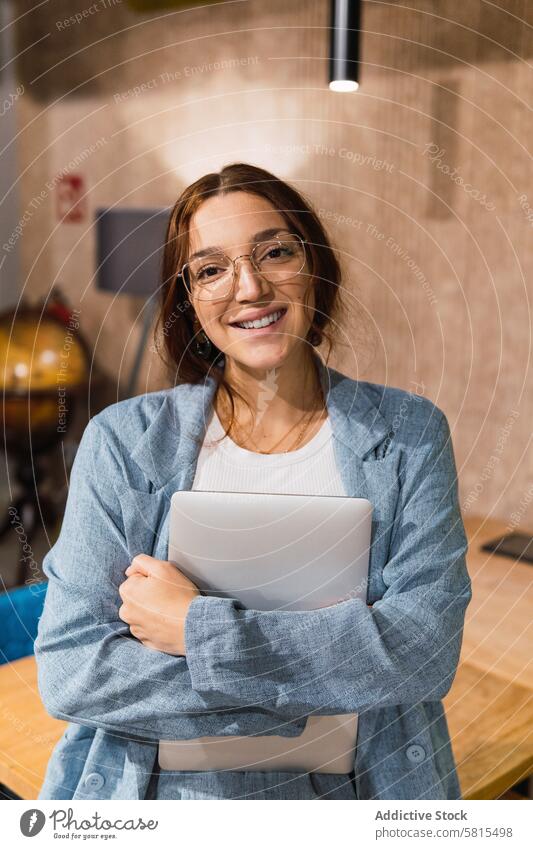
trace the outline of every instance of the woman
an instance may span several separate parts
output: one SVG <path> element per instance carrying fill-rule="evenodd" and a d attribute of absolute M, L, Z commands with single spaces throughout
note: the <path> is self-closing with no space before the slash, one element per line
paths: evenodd
<path fill-rule="evenodd" d="M 170 215 L 164 259 L 161 322 L 167 359 L 177 372 L 176 387 L 114 404 L 90 420 L 76 456 L 61 534 L 43 563 L 50 584 L 35 646 L 41 694 L 49 713 L 70 723 L 52 755 L 40 798 L 461 799 L 442 701 L 455 676 L 471 585 L 465 563 L 467 544 L 458 503 L 455 463 L 446 416 L 427 399 L 393 388 L 351 379 L 325 364 L 314 348 L 326 337 L 339 307 L 340 269 L 320 221 L 304 197 L 270 173 L 249 165 L 235 164 L 200 179 L 183 192 Z M 176 490 L 192 488 L 294 492 L 368 497 L 374 507 L 367 604 L 353 597 L 321 610 L 296 612 L 242 610 L 233 600 L 205 596 L 167 560 L 169 499 Z M 311 714 L 323 718 L 350 714 L 357 719 L 357 747 L 351 774 L 243 770 L 183 772 L 158 769 L 158 741 L 211 738 L 262 737 L 267 750 L 270 737 L 300 737 Z"/>

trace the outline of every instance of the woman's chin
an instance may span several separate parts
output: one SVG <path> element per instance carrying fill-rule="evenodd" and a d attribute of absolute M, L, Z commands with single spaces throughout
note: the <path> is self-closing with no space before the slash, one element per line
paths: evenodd
<path fill-rule="evenodd" d="M 287 358 L 290 352 L 289 347 L 283 343 L 275 343 L 272 341 L 267 344 L 251 344 L 249 343 L 232 346 L 232 349 L 226 352 L 226 357 L 245 368 L 260 370 L 279 368 Z"/>

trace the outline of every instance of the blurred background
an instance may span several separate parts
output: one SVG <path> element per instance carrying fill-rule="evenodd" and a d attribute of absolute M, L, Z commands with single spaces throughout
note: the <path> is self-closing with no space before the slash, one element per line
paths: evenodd
<path fill-rule="evenodd" d="M 96 216 L 98 208 L 169 208 L 189 182 L 232 161 L 250 161 L 292 182 L 313 201 L 344 260 L 345 284 L 359 309 L 360 322 L 346 352 L 333 363 L 352 376 L 422 392 L 446 411 L 452 428 L 464 508 L 508 519 L 529 496 L 523 520 L 533 518 L 531 427 L 533 411 L 530 302 L 533 255 L 533 171 L 530 147 L 533 7 L 528 2 L 458 2 L 363 2 L 358 91 L 334 93 L 328 87 L 331 5 L 323 0 L 292 2 L 252 0 L 209 4 L 58 0 L 41 4 L 23 0 L 2 4 L 3 26 L 1 308 L 49 304 L 58 287 L 80 326 L 79 334 L 87 343 L 94 386 L 81 403 L 82 420 L 117 398 L 127 386 L 142 329 L 146 298 L 98 289 Z M 146 344 L 136 391 L 149 391 L 166 383 L 158 355 Z"/>
<path fill-rule="evenodd" d="M 66 1 L 37 4 L 23 0 L 2 4 L 3 23 L 1 239 L 1 309 L 50 305 L 60 290 L 87 346 L 92 387 L 78 399 L 78 431 L 87 417 L 125 392 L 142 332 L 146 297 L 98 289 L 96 216 L 99 208 L 168 209 L 189 182 L 232 161 L 250 161 L 292 182 L 313 201 L 345 263 L 344 284 L 359 309 L 360 323 L 345 330 L 350 347 L 331 362 L 352 376 L 422 392 L 445 411 L 452 427 L 464 510 L 506 518 L 523 509 L 523 521 L 533 520 L 531 333 L 530 301 L 533 258 L 533 172 L 531 155 L 532 5 L 526 2 L 458 2 L 363 2 L 360 42 L 359 90 L 348 93 L 331 92 L 328 85 L 330 4 L 321 0 L 294 2 L 252 0 L 209 4 Z M 167 380 L 150 338 L 145 347 L 136 391 L 151 391 Z M 30 327 L 24 344 L 31 350 L 37 340 Z M 20 428 L 28 428 L 27 395 Z"/>
<path fill-rule="evenodd" d="M 400 387 L 432 399 L 446 414 L 451 425 L 463 516 L 497 520 L 501 531 L 533 529 L 531 322 L 533 239 L 532 103 L 533 4 L 524 0 L 425 0 L 349 3 L 360 24 L 344 32 L 355 91 L 331 89 L 332 51 L 343 51 L 342 41 L 332 47 L 332 22 L 337 4 L 328 0 L 234 0 L 208 3 L 111 0 L 5 1 L 1 4 L 0 353 L 2 360 L 4 453 L 0 473 L 0 513 L 5 516 L 0 543 L 0 574 L 4 590 L 39 579 L 41 559 L 58 534 L 71 464 L 81 432 L 90 417 L 114 400 L 168 385 L 168 378 L 154 349 L 151 326 L 157 281 L 153 257 L 164 214 L 190 182 L 233 161 L 252 162 L 291 182 L 313 202 L 342 258 L 345 285 L 358 318 L 340 329 L 343 343 L 329 363 L 352 377 Z M 128 272 L 128 249 L 106 270 L 104 261 L 123 241 L 123 227 L 147 228 L 135 242 L 150 255 L 137 280 Z"/>

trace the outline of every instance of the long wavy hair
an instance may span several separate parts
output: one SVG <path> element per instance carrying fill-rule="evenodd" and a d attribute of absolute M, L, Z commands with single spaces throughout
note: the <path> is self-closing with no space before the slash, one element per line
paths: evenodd
<path fill-rule="evenodd" d="M 235 417 L 235 396 L 239 398 L 249 407 L 242 395 L 223 378 L 224 355 L 213 342 L 207 359 L 198 353 L 195 342 L 200 328 L 195 326 L 195 314 L 181 276 L 180 271 L 189 254 L 189 229 L 192 216 L 208 198 L 242 191 L 260 196 L 270 202 L 285 220 L 290 230 L 305 240 L 310 273 L 315 294 L 315 308 L 311 327 L 306 338 L 314 347 L 326 341 L 329 347 L 326 363 L 336 340 L 332 330 L 348 307 L 341 300 L 341 268 L 334 249 L 323 226 L 310 201 L 292 186 L 262 168 L 247 163 L 236 163 L 225 166 L 219 173 L 209 173 L 195 181 L 182 192 L 171 211 L 168 222 L 162 264 L 162 278 L 160 290 L 160 308 L 156 323 L 154 339 L 158 351 L 169 371 L 173 384 L 185 383 L 200 384 L 210 375 L 217 381 L 217 388 L 225 391 L 231 410 L 230 421 L 226 433 L 230 433 Z M 159 345 L 158 335 L 162 335 L 163 347 Z"/>

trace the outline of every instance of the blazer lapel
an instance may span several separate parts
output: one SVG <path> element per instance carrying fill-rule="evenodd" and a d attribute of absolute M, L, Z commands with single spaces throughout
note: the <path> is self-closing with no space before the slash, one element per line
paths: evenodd
<path fill-rule="evenodd" d="M 161 406 L 131 453 L 131 458 L 143 472 L 154 489 L 147 492 L 128 487 L 120 495 L 129 554 L 133 557 L 139 553 L 147 553 L 159 559 L 166 559 L 168 555 L 168 528 L 170 499 L 175 491 L 192 488 L 197 461 L 216 387 L 216 380 L 209 376 L 203 385 L 182 384 L 168 391 Z"/>
<path fill-rule="evenodd" d="M 396 452 L 379 459 L 374 451 L 392 432 L 392 427 L 373 402 L 365 383 L 353 380 L 332 369 L 319 367 L 324 393 L 328 399 L 328 409 L 331 421 L 336 461 L 347 496 L 365 498 L 369 500 L 373 507 L 367 595 L 367 603 L 372 604 L 381 598 L 386 590 L 382 577 L 383 568 L 388 558 L 389 546 L 399 494 L 399 456 Z M 330 384 L 326 395 L 326 382 Z"/>

